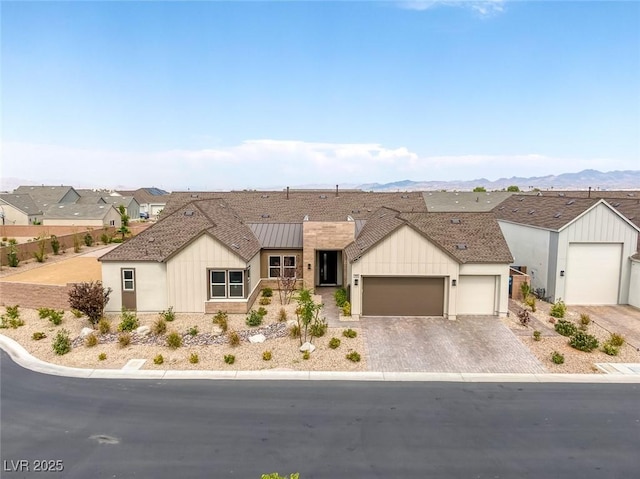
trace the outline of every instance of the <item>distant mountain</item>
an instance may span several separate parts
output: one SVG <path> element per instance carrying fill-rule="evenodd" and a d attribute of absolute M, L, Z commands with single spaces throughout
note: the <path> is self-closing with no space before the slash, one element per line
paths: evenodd
<path fill-rule="evenodd" d="M 568 173 L 538 177 L 519 177 L 503 178 L 493 181 L 483 178 L 467 181 L 415 181 L 407 180 L 383 184 L 377 183 L 362 184 L 357 187 L 366 191 L 407 191 L 426 190 L 469 191 L 480 185 L 488 190 L 501 190 L 513 185 L 517 186 L 524 191 L 536 188 L 542 190 L 555 189 L 559 190 L 574 189 L 586 189 L 590 188 L 602 190 L 640 189 L 640 170 L 634 170 L 603 172 L 592 170 L 586 170 L 576 173 Z"/>

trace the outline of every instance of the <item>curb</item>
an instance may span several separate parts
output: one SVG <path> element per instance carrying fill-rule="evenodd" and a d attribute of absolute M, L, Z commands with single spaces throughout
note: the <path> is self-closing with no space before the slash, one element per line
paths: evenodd
<path fill-rule="evenodd" d="M 98 379 L 126 379 L 183 380 L 187 379 L 214 380 L 307 380 L 326 381 L 330 380 L 349 381 L 430 382 L 454 382 L 467 383 L 471 382 L 502 383 L 510 382 L 517 383 L 640 383 L 640 375 L 624 374 L 523 374 L 501 373 L 438 373 L 416 372 L 361 372 L 331 371 L 275 371 L 271 370 L 247 371 L 213 371 L 147 370 L 99 369 L 74 368 L 45 362 L 33 356 L 14 340 L 0 334 L 0 349 L 4 350 L 18 365 L 35 372 L 51 375 L 75 378 Z"/>

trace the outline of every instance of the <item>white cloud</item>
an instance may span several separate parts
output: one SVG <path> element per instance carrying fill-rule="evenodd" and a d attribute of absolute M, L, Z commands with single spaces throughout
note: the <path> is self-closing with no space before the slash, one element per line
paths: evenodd
<path fill-rule="evenodd" d="M 539 154 L 424 156 L 406 147 L 391 148 L 375 143 L 326 143 L 262 139 L 245 141 L 235 146 L 193 150 L 186 149 L 152 152 L 90 150 L 54 145 L 35 145 L 20 143 L 4 143 L 3 148 L 3 167 L 2 176 L 23 178 L 41 183 L 70 184 L 80 186 L 113 187 L 117 185 L 138 186 L 159 186 L 170 190 L 185 189 L 233 189 L 296 186 L 312 184 L 342 185 L 375 182 L 383 183 L 407 179 L 416 180 L 470 180 L 484 177 L 490 179 L 514 176 L 538 176 L 578 171 L 589 168 L 605 171 L 616 169 L 634 169 L 631 164 L 606 158 L 589 160 L 551 157 Z"/>
<path fill-rule="evenodd" d="M 409 0 L 398 2 L 398 7 L 409 10 L 423 11 L 443 6 L 448 7 L 453 7 L 466 8 L 471 10 L 482 17 L 486 17 L 498 14 L 503 12 L 506 0 Z"/>

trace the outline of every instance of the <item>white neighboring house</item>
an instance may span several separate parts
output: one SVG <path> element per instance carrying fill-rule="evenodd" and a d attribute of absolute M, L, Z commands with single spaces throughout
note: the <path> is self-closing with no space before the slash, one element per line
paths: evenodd
<path fill-rule="evenodd" d="M 145 214 L 147 218 L 154 218 L 158 217 L 165 207 L 170 196 L 168 192 L 156 187 L 146 187 L 144 188 L 140 188 L 134 191 L 118 191 L 118 194 L 124 196 L 133 196 L 139 206 L 139 212 L 137 216 L 129 215 L 131 219 L 135 219 Z"/>
<path fill-rule="evenodd" d="M 568 304 L 602 305 L 611 304 L 629 304 L 636 293 L 631 291 L 632 256 L 637 252 L 640 229 L 633 222 L 605 200 L 594 198 L 573 198 L 565 196 L 541 196 L 513 195 L 494 210 L 503 233 L 515 258 L 513 266 L 526 266 L 534 290 L 539 289 L 542 295 L 553 302 L 561 299 Z"/>
<path fill-rule="evenodd" d="M 26 194 L 0 194 L 0 223 L 3 225 L 28 225 L 41 223 L 43 217 L 43 213 L 30 196 Z"/>
<path fill-rule="evenodd" d="M 121 224 L 121 218 L 119 213 L 112 205 L 102 204 L 58 204 L 48 207 L 44 212 L 42 224 L 44 225 L 73 226 L 92 227 L 110 227 L 120 228 Z"/>

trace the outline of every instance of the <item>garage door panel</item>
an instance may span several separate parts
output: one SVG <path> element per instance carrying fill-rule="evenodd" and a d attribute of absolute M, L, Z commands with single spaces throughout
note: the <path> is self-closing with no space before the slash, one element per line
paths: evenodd
<path fill-rule="evenodd" d="M 616 243 L 571 243 L 569 247 L 566 273 L 565 294 L 564 301 L 568 304 L 618 304 L 621 264 L 622 244 Z"/>
<path fill-rule="evenodd" d="M 474 275 L 472 276 L 460 276 L 458 281 L 457 300 L 457 315 L 495 315 L 495 276 L 486 276 Z"/>
<path fill-rule="evenodd" d="M 444 278 L 418 277 L 363 277 L 363 315 L 382 316 L 443 316 L 444 308 Z"/>

